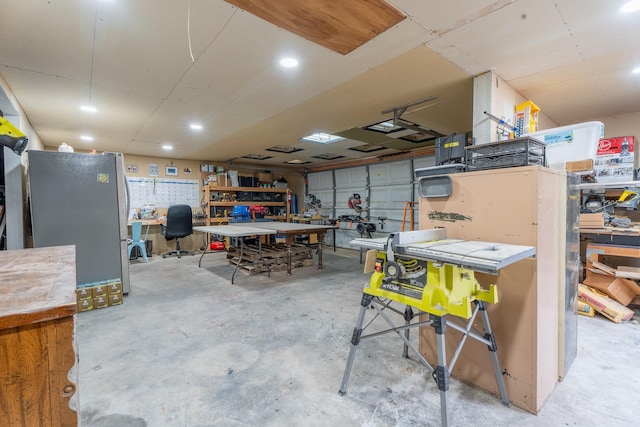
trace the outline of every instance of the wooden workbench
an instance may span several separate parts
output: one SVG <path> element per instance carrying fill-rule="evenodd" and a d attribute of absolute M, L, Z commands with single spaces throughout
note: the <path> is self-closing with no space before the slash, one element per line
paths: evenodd
<path fill-rule="evenodd" d="M 0 354 L 0 424 L 11 426 L 78 426 L 78 409 L 76 394 L 77 377 L 74 328 L 74 316 L 76 312 L 76 295 L 75 246 L 62 246 L 32 249 L 0 251 Z"/>

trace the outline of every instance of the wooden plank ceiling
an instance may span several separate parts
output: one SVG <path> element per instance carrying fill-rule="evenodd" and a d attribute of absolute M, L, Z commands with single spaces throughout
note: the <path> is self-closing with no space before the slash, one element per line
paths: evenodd
<path fill-rule="evenodd" d="M 324 0 L 225 0 L 225 1 L 310 41 L 341 54 L 345 55 L 359 47 L 406 18 L 407 17 L 383 0 L 352 0 L 346 1 Z"/>

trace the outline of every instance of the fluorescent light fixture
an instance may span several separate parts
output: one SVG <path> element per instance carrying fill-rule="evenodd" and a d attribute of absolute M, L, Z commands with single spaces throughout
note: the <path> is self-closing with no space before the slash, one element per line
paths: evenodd
<path fill-rule="evenodd" d="M 89 105 L 84 105 L 79 108 L 82 110 L 82 111 L 91 113 L 95 113 L 97 112 L 97 108 L 94 107 Z"/>
<path fill-rule="evenodd" d="M 80 138 L 81 140 L 86 141 L 93 141 L 94 138 L 92 136 L 86 135 L 81 135 Z"/>
<path fill-rule="evenodd" d="M 298 60 L 297 60 L 294 58 L 286 57 L 288 58 L 282 58 L 280 61 L 280 65 L 286 68 L 293 68 L 298 66 Z"/>
<path fill-rule="evenodd" d="M 345 139 L 345 138 L 338 136 L 325 133 L 314 133 L 314 134 L 306 136 L 300 139 L 306 141 L 320 143 L 325 144 L 329 144 L 340 141 Z"/>
<path fill-rule="evenodd" d="M 203 128 L 203 126 L 201 124 L 197 123 L 191 123 L 190 126 L 191 129 L 194 130 L 202 130 Z"/>
<path fill-rule="evenodd" d="M 632 13 L 637 11 L 640 10 L 640 0 L 630 0 L 621 7 L 620 10 L 621 13 Z"/>
<path fill-rule="evenodd" d="M 162 147 L 163 150 L 167 150 L 168 151 L 173 150 L 173 147 L 171 145 L 167 144 L 163 144 Z"/>

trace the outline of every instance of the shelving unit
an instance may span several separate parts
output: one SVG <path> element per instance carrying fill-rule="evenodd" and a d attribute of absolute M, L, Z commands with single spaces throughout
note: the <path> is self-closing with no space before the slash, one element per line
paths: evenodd
<path fill-rule="evenodd" d="M 284 188 L 240 187 L 225 187 L 211 183 L 205 187 L 205 198 L 208 202 L 208 207 L 207 211 L 208 219 L 208 225 L 227 224 L 232 217 L 232 211 L 235 206 L 261 206 L 270 210 L 271 214 L 264 217 L 267 219 L 283 221 L 288 221 L 290 213 L 287 197 L 288 189 Z"/>

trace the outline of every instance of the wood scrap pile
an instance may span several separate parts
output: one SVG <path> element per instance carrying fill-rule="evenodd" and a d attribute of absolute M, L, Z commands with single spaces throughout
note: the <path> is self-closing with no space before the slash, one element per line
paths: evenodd
<path fill-rule="evenodd" d="M 592 261 L 592 267 L 587 269 L 587 278 L 579 285 L 578 296 L 579 300 L 578 313 L 583 315 L 592 316 L 597 312 L 617 323 L 623 322 L 631 319 L 635 313 L 631 308 L 640 308 L 640 285 L 635 281 L 640 280 L 640 268 L 625 266 L 614 268 L 596 261 Z"/>
<path fill-rule="evenodd" d="M 261 260 L 259 249 L 257 244 L 248 244 L 239 265 L 239 269 L 251 275 L 262 273 L 267 271 L 266 263 L 271 271 L 287 271 L 287 248 L 285 244 L 262 245 L 262 258 Z M 291 268 L 307 267 L 312 265 L 312 249 L 305 245 L 294 244 L 291 250 Z M 240 256 L 240 252 L 238 248 L 230 248 L 227 254 L 228 264 L 235 266 L 238 261 Z"/>

